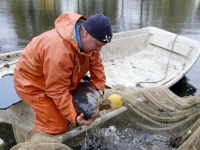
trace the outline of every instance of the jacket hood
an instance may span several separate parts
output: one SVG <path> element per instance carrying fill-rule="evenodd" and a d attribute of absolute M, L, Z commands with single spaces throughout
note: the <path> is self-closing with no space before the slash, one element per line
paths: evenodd
<path fill-rule="evenodd" d="M 76 22 L 80 19 L 86 20 L 87 18 L 81 15 L 72 13 L 64 13 L 55 20 L 55 27 L 58 33 L 66 40 L 70 42 L 71 40 L 72 33 L 75 26 Z"/>

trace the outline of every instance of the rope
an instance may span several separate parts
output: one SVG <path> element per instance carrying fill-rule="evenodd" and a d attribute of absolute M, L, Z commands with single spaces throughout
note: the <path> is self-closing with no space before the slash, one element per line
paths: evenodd
<path fill-rule="evenodd" d="M 169 63 L 169 61 L 171 57 L 171 55 L 173 51 L 174 44 L 178 36 L 178 34 L 177 34 L 172 44 L 172 46 L 168 59 L 167 65 L 165 71 L 165 76 L 161 79 L 157 81 L 149 81 L 151 82 L 145 81 L 147 82 L 143 81 L 139 82 L 136 84 L 136 87 L 143 87 L 139 84 L 144 83 L 156 83 L 161 81 L 165 79 L 167 74 Z"/>

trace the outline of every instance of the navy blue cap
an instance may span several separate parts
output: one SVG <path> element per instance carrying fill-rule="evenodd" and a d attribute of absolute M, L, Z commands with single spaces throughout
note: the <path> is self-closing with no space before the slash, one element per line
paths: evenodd
<path fill-rule="evenodd" d="M 109 18 L 101 14 L 96 14 L 91 16 L 83 23 L 83 25 L 84 27 L 87 32 L 96 39 L 104 43 L 108 43 L 111 42 L 112 36 L 113 35 L 112 32 L 111 23 Z"/>

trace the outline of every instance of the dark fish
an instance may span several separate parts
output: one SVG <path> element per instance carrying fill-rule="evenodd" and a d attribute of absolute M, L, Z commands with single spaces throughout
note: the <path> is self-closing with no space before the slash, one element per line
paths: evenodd
<path fill-rule="evenodd" d="M 85 119 L 89 119 L 95 116 L 97 112 L 102 110 L 105 109 L 109 109 L 111 108 L 110 103 L 111 103 L 110 101 L 106 99 L 99 102 L 99 99 L 101 99 L 101 97 L 97 90 L 96 90 L 91 82 L 79 82 L 77 88 L 71 92 L 71 93 L 73 97 L 73 103 L 78 113 L 83 113 L 85 118 Z"/>

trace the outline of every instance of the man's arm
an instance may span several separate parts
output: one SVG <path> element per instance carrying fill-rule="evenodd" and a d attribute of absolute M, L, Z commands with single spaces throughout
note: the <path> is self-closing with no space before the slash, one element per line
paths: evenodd
<path fill-rule="evenodd" d="M 76 118 L 78 114 L 73 104 L 72 100 L 72 96 L 70 92 L 69 93 L 69 88 L 71 83 L 70 78 L 72 74 L 72 71 L 74 67 L 73 61 L 72 59 L 66 51 L 67 51 L 66 47 L 60 43 L 59 47 L 58 44 L 53 44 L 53 42 L 58 42 L 54 40 L 55 41 L 52 41 L 50 46 L 46 49 L 43 55 L 44 60 L 43 67 L 43 72 L 45 80 L 46 88 L 45 92 L 54 102 L 57 107 L 63 116 L 69 121 L 74 124 L 76 124 Z"/>
<path fill-rule="evenodd" d="M 101 57 L 100 56 L 100 52 L 98 51 L 96 52 L 94 52 L 91 58 L 90 63 L 89 70 L 90 68 L 90 80 L 93 84 L 97 90 L 101 90 L 99 91 L 101 95 L 105 89 L 105 85 L 106 77 L 104 72 L 104 68 Z"/>

